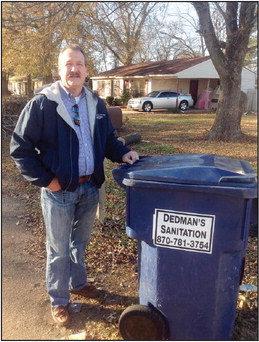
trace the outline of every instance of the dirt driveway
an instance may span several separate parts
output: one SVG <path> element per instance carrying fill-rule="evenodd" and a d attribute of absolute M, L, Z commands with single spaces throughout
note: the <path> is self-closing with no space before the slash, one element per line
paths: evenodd
<path fill-rule="evenodd" d="M 25 251 L 24 246 L 29 243 L 33 238 L 32 234 L 26 228 L 19 217 L 23 215 L 25 211 L 25 205 L 20 201 L 16 201 L 4 193 L 2 199 L 2 340 L 38 340 L 61 339 L 67 331 L 55 327 L 51 322 L 51 318 L 49 314 L 49 301 L 45 291 L 44 272 L 36 271 L 33 258 Z"/>

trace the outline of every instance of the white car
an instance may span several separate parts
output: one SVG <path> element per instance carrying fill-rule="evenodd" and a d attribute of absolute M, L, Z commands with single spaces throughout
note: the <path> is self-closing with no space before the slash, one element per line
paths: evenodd
<path fill-rule="evenodd" d="M 178 108 L 182 112 L 187 111 L 188 107 L 192 107 L 194 103 L 191 94 L 184 94 L 173 91 L 154 91 L 143 97 L 130 99 L 128 102 L 127 108 L 142 111 L 149 112 L 153 109 L 174 109 Z"/>

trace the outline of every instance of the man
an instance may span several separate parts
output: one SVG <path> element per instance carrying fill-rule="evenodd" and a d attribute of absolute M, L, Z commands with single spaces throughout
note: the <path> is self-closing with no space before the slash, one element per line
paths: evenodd
<path fill-rule="evenodd" d="M 80 47 L 72 45 L 66 47 L 60 52 L 58 65 L 59 69 L 60 80 L 45 88 L 30 101 L 23 110 L 18 121 L 11 140 L 11 155 L 24 177 L 33 184 L 41 187 L 41 201 L 46 230 L 46 245 L 47 253 L 46 280 L 48 293 L 50 297 L 52 317 L 57 324 L 64 326 L 69 323 L 68 303 L 71 293 L 93 298 L 99 296 L 99 291 L 93 286 L 87 284 L 87 276 L 84 261 L 85 249 L 90 236 L 98 201 L 98 190 L 104 181 L 104 173 L 103 162 L 105 157 L 115 162 L 124 162 L 132 164 L 139 158 L 137 153 L 124 146 L 116 138 L 103 101 L 87 88 L 83 86 L 87 72 L 85 53 Z"/>

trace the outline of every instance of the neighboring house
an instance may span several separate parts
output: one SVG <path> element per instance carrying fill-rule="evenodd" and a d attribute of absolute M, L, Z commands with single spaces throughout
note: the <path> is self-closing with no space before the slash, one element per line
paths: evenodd
<path fill-rule="evenodd" d="M 15 76 L 8 79 L 8 90 L 12 93 L 16 95 L 27 95 L 27 77 L 19 76 Z M 37 89 L 39 87 L 43 86 L 43 78 L 34 78 L 36 79 L 32 79 L 33 86 L 33 90 Z"/>
<path fill-rule="evenodd" d="M 8 90 L 12 93 L 16 95 L 26 95 L 27 87 L 27 80 L 26 78 L 21 76 L 16 76 L 18 77 L 13 77 L 9 78 L 8 83 Z"/>
<path fill-rule="evenodd" d="M 8 89 L 12 94 L 19 95 L 27 95 L 27 84 L 28 82 L 27 77 L 23 76 L 15 76 L 8 79 Z M 51 83 L 46 84 L 43 80 L 43 77 L 40 77 L 32 79 L 32 90 L 35 94 L 47 86 L 51 84 Z M 59 78 L 58 74 L 52 74 L 53 82 L 54 82 L 59 79 Z M 86 79 L 85 84 L 88 86 L 89 79 Z"/>
<path fill-rule="evenodd" d="M 209 56 L 204 57 L 199 57 L 188 59 L 177 59 L 169 61 L 149 62 L 119 67 L 109 71 L 101 73 L 97 76 L 91 77 L 93 90 L 99 94 L 102 98 L 106 98 L 107 96 L 120 97 L 125 89 L 128 89 L 133 97 L 143 96 L 154 90 L 173 90 L 184 93 L 190 93 L 197 104 L 204 108 L 208 109 L 208 102 L 199 99 L 208 97 L 213 98 L 218 92 L 219 80 L 219 76 Z M 241 85 L 241 90 L 246 93 L 255 91 L 256 75 L 247 69 L 243 67 Z"/>

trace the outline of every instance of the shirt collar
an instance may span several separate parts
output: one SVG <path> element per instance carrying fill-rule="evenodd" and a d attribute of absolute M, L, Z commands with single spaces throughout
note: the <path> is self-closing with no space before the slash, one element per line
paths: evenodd
<path fill-rule="evenodd" d="M 61 90 L 62 90 L 66 93 L 63 94 L 67 95 L 67 96 L 70 100 L 75 98 L 69 91 L 67 88 L 66 89 L 60 80 L 59 83 Z M 85 95 L 86 94 L 85 89 L 83 86 L 80 96 L 81 96 L 81 97 Z"/>

